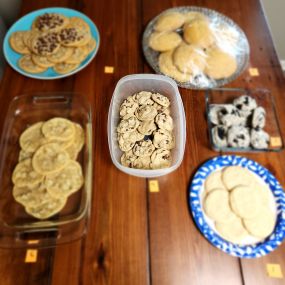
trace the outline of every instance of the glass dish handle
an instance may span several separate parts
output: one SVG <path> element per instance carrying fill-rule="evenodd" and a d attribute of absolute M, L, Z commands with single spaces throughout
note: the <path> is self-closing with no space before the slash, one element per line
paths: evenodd
<path fill-rule="evenodd" d="M 40 105 L 45 104 L 67 104 L 71 103 L 71 98 L 63 95 L 52 95 L 50 96 L 43 95 L 39 96 L 33 96 L 33 103 L 36 104 Z"/>

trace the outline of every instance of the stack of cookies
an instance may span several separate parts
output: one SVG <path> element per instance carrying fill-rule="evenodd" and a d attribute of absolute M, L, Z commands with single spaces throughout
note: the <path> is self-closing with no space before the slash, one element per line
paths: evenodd
<path fill-rule="evenodd" d="M 44 122 L 39 122 L 32 125 L 25 130 L 21 135 L 19 141 L 21 149 L 19 156 L 19 161 L 14 170 L 12 176 L 12 181 L 14 185 L 13 194 L 15 200 L 24 206 L 27 213 L 39 219 L 46 219 L 56 214 L 64 207 L 69 196 L 80 189 L 84 182 L 81 165 L 76 161 L 77 157 L 83 146 L 85 139 L 84 131 L 80 125 L 63 118 L 54 118 Z"/>
<path fill-rule="evenodd" d="M 63 74 L 68 73 L 76 69 L 96 47 L 96 42 L 91 34 L 89 25 L 82 19 L 77 17 L 68 18 L 64 15 L 53 13 L 46 13 L 37 17 L 32 24 L 31 30 L 14 32 L 11 36 L 9 40 L 11 47 L 18 53 L 24 55 L 17 61 L 20 68 L 29 73 L 41 73 L 45 71 L 49 68 L 53 68 L 56 73 Z"/>
<path fill-rule="evenodd" d="M 253 173 L 247 169 L 240 166 L 230 166 L 220 170 L 216 171 L 209 175 L 205 182 L 205 193 L 203 201 L 203 207 L 207 216 L 215 222 L 215 228 L 222 237 L 227 240 L 234 243 L 241 244 L 251 240 L 260 241 L 269 236 L 274 230 L 276 219 L 276 205 L 271 191 L 266 184 L 255 177 Z"/>
<path fill-rule="evenodd" d="M 171 149 L 173 149 L 175 145 L 173 132 L 174 126 L 172 117 L 170 115 L 170 101 L 167 97 L 160 94 L 147 91 L 142 91 L 126 98 L 120 106 L 120 121 L 117 128 L 118 140 L 119 148 L 124 152 L 121 158 L 122 165 L 127 167 L 141 169 L 158 169 L 170 167 L 172 160 Z"/>
<path fill-rule="evenodd" d="M 152 33 L 149 38 L 149 47 L 160 53 L 158 59 L 159 68 L 162 73 L 169 76 L 182 83 L 187 82 L 194 84 L 199 77 L 205 86 L 210 85 L 211 80 L 217 80 L 227 78 L 233 75 L 237 69 L 236 53 L 239 52 L 238 46 L 238 36 L 236 32 L 225 24 L 221 24 L 214 19 L 209 18 L 205 14 L 198 12 L 178 12 L 166 12 L 159 17 L 156 22 Z"/>
<path fill-rule="evenodd" d="M 211 132 L 214 145 L 218 148 L 224 148 L 228 147 L 235 148 L 247 148 L 251 147 L 255 149 L 266 149 L 269 147 L 270 137 L 268 133 L 264 129 L 266 122 L 266 111 L 262 106 L 258 106 L 256 100 L 252 97 L 247 95 L 243 95 L 233 100 L 232 104 L 210 104 L 209 120 L 213 125 Z"/>

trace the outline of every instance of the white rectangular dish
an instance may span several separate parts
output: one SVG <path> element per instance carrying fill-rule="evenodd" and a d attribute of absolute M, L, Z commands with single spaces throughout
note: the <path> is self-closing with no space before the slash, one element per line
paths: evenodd
<path fill-rule="evenodd" d="M 108 141 L 111 158 L 116 167 L 120 170 L 128 174 L 140 177 L 156 177 L 165 175 L 177 169 L 181 163 L 184 155 L 186 136 L 186 124 L 184 108 L 178 88 L 175 81 L 165 76 L 150 74 L 135 74 L 126 76 L 120 79 L 117 84 L 110 104 L 108 116 Z M 167 168 L 151 170 L 145 170 L 125 167 L 119 162 L 123 152 L 119 148 L 117 140 L 117 136 L 116 129 L 120 119 L 119 114 L 119 109 L 122 102 L 129 96 L 141 91 L 157 92 L 169 98 L 171 102 L 171 113 L 174 123 L 174 132 L 176 144 L 172 152 L 173 157 L 171 166 Z"/>

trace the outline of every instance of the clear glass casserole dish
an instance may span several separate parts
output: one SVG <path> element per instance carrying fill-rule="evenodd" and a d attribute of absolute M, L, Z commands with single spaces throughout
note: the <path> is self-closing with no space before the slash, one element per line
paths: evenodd
<path fill-rule="evenodd" d="M 208 126 L 208 131 L 210 143 L 213 150 L 224 152 L 260 152 L 279 151 L 283 149 L 284 145 L 275 106 L 274 98 L 273 97 L 269 90 L 261 88 L 249 90 L 240 88 L 219 88 L 205 91 L 206 109 L 206 114 Z M 231 114 L 228 113 L 226 118 L 228 122 L 221 122 L 220 118 L 215 119 L 212 112 L 211 114 L 211 109 L 232 105 L 234 101 L 241 97 L 243 95 L 247 95 L 254 99 L 256 103 L 256 105 L 252 112 L 246 119 L 245 127 L 249 129 L 250 145 L 243 147 L 234 147 L 229 145 L 229 129 L 231 128 L 230 121 L 232 119 Z M 265 126 L 257 127 L 253 125 L 253 111 L 258 107 L 265 111 Z M 253 134 L 256 131 L 261 131 L 266 133 L 267 147 L 260 146 L 259 148 L 253 147 L 257 144 L 253 143 Z M 228 145 L 222 145 L 217 137 L 217 133 L 213 132 L 214 128 L 224 124 L 228 125 L 225 129 L 225 136 L 228 141 Z M 220 121 L 216 124 L 212 122 L 216 120 Z M 238 110 L 240 114 L 244 111 L 242 110 Z"/>
<path fill-rule="evenodd" d="M 63 243 L 67 243 L 81 238 L 86 232 L 90 213 L 90 209 L 92 186 L 92 117 L 90 105 L 84 98 L 78 94 L 70 93 L 34 93 L 32 94 L 22 95 L 13 99 L 10 104 L 4 123 L 1 139 L 0 161 L 0 179 L 1 183 L 0 196 L 0 247 L 4 248 L 27 247 L 48 247 Z M 18 157 L 20 149 L 19 142 L 20 134 L 29 126 L 34 123 L 47 120 L 54 117 L 59 117 L 66 118 L 81 125 L 85 132 L 85 143 L 77 159 L 81 166 L 84 178 L 84 183 L 80 190 L 70 196 L 67 201 L 63 209 L 57 214 L 45 220 L 39 220 L 27 214 L 22 205 L 16 202 L 12 194 L 13 184 L 11 178 L 14 168 L 18 161 Z"/>

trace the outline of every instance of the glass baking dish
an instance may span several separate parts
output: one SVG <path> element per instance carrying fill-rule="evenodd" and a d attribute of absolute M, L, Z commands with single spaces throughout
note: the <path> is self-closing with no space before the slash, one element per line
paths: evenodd
<path fill-rule="evenodd" d="M 239 88 L 218 88 L 214 89 L 205 91 L 206 109 L 206 114 L 208 126 L 208 130 L 209 138 L 212 149 L 216 151 L 227 152 L 268 152 L 273 151 L 277 152 L 283 149 L 284 145 L 281 133 L 278 119 L 276 111 L 274 99 L 269 90 L 263 88 L 250 90 Z M 257 106 L 260 106 L 264 108 L 266 112 L 266 122 L 265 127 L 262 129 L 269 134 L 269 143 L 268 148 L 261 148 L 257 149 L 252 147 L 252 146 L 244 148 L 232 147 L 222 147 L 215 145 L 212 133 L 212 129 L 215 125 L 211 122 L 209 114 L 210 114 L 210 107 L 219 104 L 231 104 L 234 100 L 242 95 L 248 95 L 252 97 L 256 100 Z"/>
<path fill-rule="evenodd" d="M 0 181 L 1 185 L 0 192 L 0 247 L 4 248 L 27 247 L 47 247 L 54 246 L 58 244 L 70 242 L 80 238 L 86 233 L 90 211 L 92 184 L 92 117 L 90 105 L 81 95 L 72 93 L 34 93 L 16 97 L 11 102 L 4 122 L 1 143 Z M 69 197 L 65 206 L 58 214 L 46 220 L 39 220 L 31 216 L 26 213 L 23 206 L 15 201 L 12 193 L 13 185 L 11 179 L 12 173 L 17 162 L 20 148 L 19 143 L 19 136 L 28 126 L 39 121 L 47 120 L 54 117 L 61 117 L 69 119 L 81 125 L 85 132 L 85 144 L 79 155 L 77 160 L 81 164 L 84 177 L 84 184 L 81 189 Z"/>

